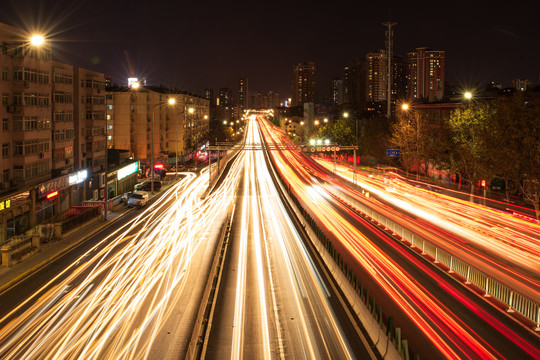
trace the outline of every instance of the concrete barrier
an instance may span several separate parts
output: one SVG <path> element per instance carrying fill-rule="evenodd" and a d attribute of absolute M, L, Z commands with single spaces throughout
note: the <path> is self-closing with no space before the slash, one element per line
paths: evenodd
<path fill-rule="evenodd" d="M 16 264 L 22 261 L 26 258 L 41 250 L 41 243 L 40 238 L 38 234 L 35 234 L 27 236 L 20 236 L 13 238 L 5 244 L 0 248 L 1 254 L 1 265 L 4 266 L 11 267 Z"/>

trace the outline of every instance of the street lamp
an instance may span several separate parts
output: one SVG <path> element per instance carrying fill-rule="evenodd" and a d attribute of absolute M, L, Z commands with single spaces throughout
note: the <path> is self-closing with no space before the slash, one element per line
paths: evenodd
<path fill-rule="evenodd" d="M 34 35 L 30 38 L 30 43 L 35 46 L 39 46 L 43 44 L 45 42 L 45 38 L 41 35 L 38 34 Z"/>
<path fill-rule="evenodd" d="M 419 119 L 418 114 L 414 114 L 414 115 L 416 119 L 416 159 L 417 167 L 416 172 L 417 182 L 419 179 L 420 165 L 418 144 L 419 142 Z M 409 104 L 405 103 L 404 102 L 401 106 L 401 107 L 404 112 L 408 113 L 408 112 L 410 108 Z"/>
<path fill-rule="evenodd" d="M 471 100 L 473 95 L 472 94 L 470 91 L 468 91 L 463 94 L 463 95 L 466 100 Z"/>
<path fill-rule="evenodd" d="M 173 98 L 169 98 L 167 102 L 168 103 L 158 103 L 153 106 L 152 111 L 152 119 L 151 140 L 151 193 L 154 194 L 154 170 L 155 172 L 154 165 L 154 124 L 155 114 L 154 110 L 158 107 L 165 104 L 172 105 L 176 104 L 175 103 L 175 99 Z"/>

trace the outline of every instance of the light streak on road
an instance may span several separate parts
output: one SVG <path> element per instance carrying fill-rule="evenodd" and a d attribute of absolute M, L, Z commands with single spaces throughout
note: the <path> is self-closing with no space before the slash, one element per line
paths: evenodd
<path fill-rule="evenodd" d="M 236 267 L 236 282 L 231 359 L 246 358 L 246 336 L 250 337 L 250 344 L 258 340 L 261 344 L 261 349 L 256 358 L 272 358 L 271 342 L 278 343 L 280 358 L 300 355 L 305 358 L 335 358 L 348 359 L 353 358 L 346 334 L 342 330 L 328 300 L 328 292 L 298 234 L 280 198 L 270 173 L 266 165 L 257 122 L 253 119 L 247 125 L 245 156 L 239 160 L 244 168 L 244 188 L 240 216 L 239 254 Z M 259 310 L 257 323 L 259 335 L 245 334 L 245 329 L 254 327 L 252 320 L 243 313 L 249 306 L 245 297 L 248 288 L 257 288 L 258 297 L 249 300 L 256 303 Z M 296 326 L 287 325 L 291 320 L 284 313 L 293 315 Z M 247 282 L 249 272 L 256 273 L 251 282 Z M 255 257 L 255 266 L 246 260 L 251 256 Z M 276 288 L 280 289 L 280 293 L 288 295 L 276 297 Z M 275 324 L 274 328 L 270 328 L 271 323 Z"/>
<path fill-rule="evenodd" d="M 236 186 L 235 182 L 226 181 L 221 189 L 203 201 L 199 197 L 206 188 L 208 174 L 206 170 L 198 177 L 191 173 L 185 173 L 186 178 L 172 187 L 156 202 L 143 211 L 129 224 L 120 228 L 101 243 L 110 243 L 97 253 L 98 245 L 86 253 L 72 266 L 62 272 L 69 274 L 65 280 L 51 288 L 53 280 L 25 302 L 31 305 L 28 310 L 4 326 L 0 331 L 0 358 L 5 359 L 42 359 L 147 358 L 152 344 L 163 320 L 167 318 L 171 309 L 168 305 L 174 302 L 186 287 L 186 275 L 191 265 L 191 257 L 204 239 L 203 233 L 230 202 L 232 191 Z M 8 314 L 0 323 L 4 324 Z"/>
<path fill-rule="evenodd" d="M 333 208 L 342 208 L 342 212 L 348 212 L 354 217 L 350 211 L 338 203 L 331 204 L 322 196 L 312 196 L 316 193 L 320 193 L 316 178 L 328 178 L 325 174 L 311 165 L 299 152 L 274 150 L 271 153 L 283 178 L 290 184 L 291 189 L 329 233 L 333 235 L 362 268 L 369 272 L 372 278 L 393 300 L 426 337 L 440 352 L 445 359 L 458 359 L 463 356 L 472 358 L 493 359 L 502 358 L 496 348 L 478 335 L 460 315 L 453 313 L 453 309 L 447 307 L 437 298 L 437 294 L 430 293 L 419 281 L 411 276 L 395 259 L 391 258 Z M 267 140 L 276 143 L 275 149 L 281 147 L 276 145 L 289 142 L 282 132 L 272 127 L 267 121 L 263 121 L 261 127 Z M 505 335 L 526 353 L 533 357 L 540 357 L 540 351 L 533 345 L 522 341 L 509 328 Z M 379 230 L 377 235 L 387 243 L 395 246 L 395 242 Z M 493 318 L 492 323 L 498 331 L 506 327 Z M 405 257 L 410 257 L 406 250 L 399 248 Z M 438 276 L 441 282 L 447 280 Z M 357 221 L 362 222 L 361 218 L 357 217 Z M 478 313 L 480 309 L 471 310 Z M 373 228 L 373 232 L 377 234 L 377 230 Z"/>
<path fill-rule="evenodd" d="M 358 192 L 342 187 L 339 190 L 376 209 L 403 226 L 413 229 L 417 233 L 429 239 L 436 245 L 467 262 L 532 299 L 540 299 L 540 225 L 528 222 L 504 212 L 412 186 L 396 178 L 389 179 L 385 176 L 367 175 L 361 172 L 356 175 L 359 186 L 405 212 L 412 214 L 433 225 L 427 230 L 425 224 L 405 214 L 397 214 L 386 210 L 372 199 L 367 199 Z M 336 174 L 352 182 L 352 174 L 349 167 L 338 165 Z M 329 170 L 335 168 L 333 163 L 318 159 L 319 163 Z M 451 232 L 454 236 L 446 235 Z"/>

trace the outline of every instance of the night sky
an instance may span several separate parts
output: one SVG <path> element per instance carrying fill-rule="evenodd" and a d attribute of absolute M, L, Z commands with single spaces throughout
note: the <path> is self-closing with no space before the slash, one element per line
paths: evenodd
<path fill-rule="evenodd" d="M 344 66 L 353 58 L 385 47 L 385 28 L 382 23 L 390 20 L 398 23 L 394 32 L 394 54 L 404 56 L 417 47 L 425 46 L 446 52 L 446 79 L 452 84 L 467 88 L 477 83 L 482 87 L 491 80 L 510 87 L 512 78 L 528 78 L 538 85 L 540 70 L 539 20 L 540 0 L 510 1 L 451 1 L 409 2 L 374 1 L 377 5 L 365 5 L 363 1 L 328 1 L 319 6 L 316 1 L 304 2 L 257 1 L 248 2 L 228 1 L 213 2 L 209 1 L 73 0 L 67 1 L 41 0 L 1 0 L 0 22 L 29 30 L 40 29 L 47 33 L 57 60 L 112 75 L 114 83 L 125 84 L 128 75 L 146 79 L 149 85 L 162 84 L 201 95 L 204 88 L 229 87 L 236 91 L 238 77 L 248 77 L 250 89 L 265 93 L 269 90 L 278 91 L 282 98 L 289 97 L 293 64 L 310 60 L 316 62 L 319 90 L 323 96 L 329 87 L 331 78 L 342 76 Z"/>

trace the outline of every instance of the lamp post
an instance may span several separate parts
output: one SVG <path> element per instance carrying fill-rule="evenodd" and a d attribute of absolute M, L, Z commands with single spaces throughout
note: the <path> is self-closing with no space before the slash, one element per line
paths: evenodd
<path fill-rule="evenodd" d="M 154 140 L 154 124 L 155 114 L 154 110 L 158 107 L 164 104 L 159 102 L 152 107 L 152 119 L 151 140 L 151 180 L 150 178 L 151 184 L 151 193 L 154 194 Z M 169 98 L 166 104 L 170 105 L 174 105 L 175 103 L 175 99 L 173 98 Z"/>
<path fill-rule="evenodd" d="M 183 110 L 180 114 L 179 112 L 176 123 L 176 150 L 175 169 L 175 179 L 177 179 L 178 169 L 178 141 L 179 143 L 178 130 L 179 126 L 178 125 L 178 117 L 179 119 L 180 115 L 185 114 L 186 110 L 184 106 L 184 112 Z M 191 114 L 195 111 L 194 110 L 193 108 L 189 108 L 187 111 Z"/>
<path fill-rule="evenodd" d="M 417 181 L 419 181 L 420 163 L 419 156 L 419 150 L 418 146 L 419 140 L 419 119 L 418 114 L 414 114 L 414 115 L 416 119 L 416 162 L 417 166 L 416 177 Z M 405 103 L 404 102 L 401 106 L 401 107 L 404 112 L 408 113 L 408 112 L 410 108 L 409 104 Z"/>

